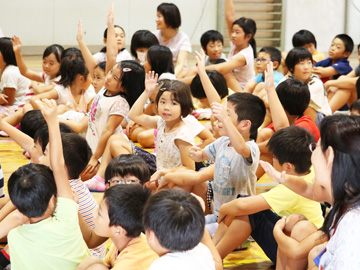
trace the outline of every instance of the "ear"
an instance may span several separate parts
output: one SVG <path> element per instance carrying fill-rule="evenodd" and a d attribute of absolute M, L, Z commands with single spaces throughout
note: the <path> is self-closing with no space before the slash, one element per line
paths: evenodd
<path fill-rule="evenodd" d="M 251 121 L 249 120 L 242 120 L 240 123 L 240 128 L 244 130 L 249 129 L 250 131 L 251 125 Z"/>
<path fill-rule="evenodd" d="M 249 41 L 250 41 L 253 36 L 253 35 L 249 33 L 250 34 L 245 35 L 245 39 Z"/>
<path fill-rule="evenodd" d="M 201 47 L 205 53 L 206 54 L 207 54 L 206 47 L 201 46 Z"/>
<path fill-rule="evenodd" d="M 294 171 L 295 171 L 295 169 L 294 165 L 288 162 L 286 162 L 283 164 L 284 170 L 285 168 L 286 173 L 290 173 Z"/>
<path fill-rule="evenodd" d="M 117 237 L 124 236 L 126 236 L 127 232 L 126 231 L 122 226 L 118 225 L 115 225 L 111 226 L 111 234 Z"/>
<path fill-rule="evenodd" d="M 344 58 L 348 58 L 351 54 L 351 53 L 347 51 L 343 53 Z"/>
<path fill-rule="evenodd" d="M 325 153 L 326 157 L 327 163 L 328 168 L 332 168 L 333 164 L 334 156 L 334 151 L 332 147 L 330 146 L 329 146 Z"/>
<path fill-rule="evenodd" d="M 277 61 L 273 61 L 273 70 L 276 70 L 279 65 L 279 62 Z"/>
<path fill-rule="evenodd" d="M 104 38 L 103 41 L 106 46 L 107 43 L 107 38 Z"/>

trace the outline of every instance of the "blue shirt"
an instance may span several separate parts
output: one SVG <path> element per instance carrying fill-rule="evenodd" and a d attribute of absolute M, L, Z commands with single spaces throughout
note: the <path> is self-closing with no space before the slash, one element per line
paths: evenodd
<path fill-rule="evenodd" d="M 280 72 L 274 71 L 274 87 L 278 86 L 277 85 L 281 80 L 284 76 Z M 258 83 L 264 82 L 264 77 L 263 73 L 258 74 L 255 78 L 252 79 L 252 80 Z"/>
<path fill-rule="evenodd" d="M 338 60 L 335 64 L 332 64 L 332 59 L 328 58 L 314 64 L 315 67 L 333 67 L 339 74 L 333 76 L 333 79 L 336 79 L 342 75 L 345 75 L 351 72 L 352 71 L 352 67 L 351 67 L 347 58 L 342 58 Z"/>

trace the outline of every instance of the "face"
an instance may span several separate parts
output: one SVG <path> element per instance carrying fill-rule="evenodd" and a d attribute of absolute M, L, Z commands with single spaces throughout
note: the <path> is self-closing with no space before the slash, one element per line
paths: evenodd
<path fill-rule="evenodd" d="M 102 199 L 99 205 L 99 207 L 97 215 L 95 219 L 95 233 L 100 236 L 105 237 L 109 237 L 110 233 L 110 227 L 109 225 L 110 223 L 108 211 L 108 208 L 106 204 L 104 199 Z"/>
<path fill-rule="evenodd" d="M 136 50 L 137 58 L 140 62 L 140 63 L 144 64 L 146 59 L 146 54 L 148 50 L 148 48 L 139 48 Z"/>
<path fill-rule="evenodd" d="M 249 40 L 248 36 L 246 36 L 244 31 L 243 30 L 240 26 L 235 24 L 235 25 L 232 26 L 231 37 L 231 39 L 232 43 L 236 46 L 242 46 L 249 41 Z"/>
<path fill-rule="evenodd" d="M 107 90 L 118 93 L 118 84 L 120 77 L 121 73 L 119 67 L 118 69 L 118 65 L 115 65 L 106 76 L 104 85 Z"/>
<path fill-rule="evenodd" d="M 337 38 L 335 38 L 332 42 L 332 43 L 329 49 L 329 58 L 332 59 L 340 59 L 345 57 L 345 47 L 344 43 L 341 39 Z"/>
<path fill-rule="evenodd" d="M 105 74 L 103 70 L 99 67 L 95 68 L 93 75 L 92 83 L 96 93 L 98 93 L 100 89 L 104 86 L 105 80 Z"/>
<path fill-rule="evenodd" d="M 35 164 L 41 163 L 39 161 L 40 157 L 42 157 L 44 153 L 43 153 L 41 145 L 37 142 L 34 141 L 34 145 L 30 153 L 31 158 L 31 162 Z"/>
<path fill-rule="evenodd" d="M 159 12 L 157 12 L 156 22 L 156 26 L 158 30 L 162 30 L 167 28 L 167 26 L 165 22 L 164 16 Z"/>
<path fill-rule="evenodd" d="M 314 43 L 310 43 L 306 44 L 302 47 L 308 50 L 311 54 L 314 54 L 315 50 L 316 50 L 315 47 Z"/>
<path fill-rule="evenodd" d="M 110 179 L 110 187 L 120 184 L 140 184 L 140 180 L 133 175 L 129 174 L 127 174 L 127 175 L 123 177 L 118 175 L 115 176 Z"/>
<path fill-rule="evenodd" d="M 158 114 L 167 122 L 173 121 L 177 121 L 180 119 L 181 115 L 181 107 L 179 103 L 173 99 L 173 94 L 169 91 L 164 91 L 159 100 L 158 105 Z"/>
<path fill-rule="evenodd" d="M 120 28 L 119 27 L 115 27 L 115 36 L 117 44 L 118 50 L 119 51 L 124 48 L 125 44 L 125 35 L 124 31 Z"/>
<path fill-rule="evenodd" d="M 207 55 L 208 55 L 211 61 L 212 61 L 220 59 L 223 49 L 223 45 L 221 41 L 219 40 L 215 41 L 211 41 L 206 45 L 206 49 L 205 51 Z"/>
<path fill-rule="evenodd" d="M 312 61 L 310 59 L 306 59 L 297 63 L 294 68 L 293 74 L 295 78 L 300 80 L 306 83 L 308 82 L 311 76 L 311 72 L 313 67 Z"/>
<path fill-rule="evenodd" d="M 60 63 L 58 62 L 54 53 L 51 53 L 51 54 L 44 58 L 43 59 L 42 67 L 45 74 L 51 76 L 49 77 L 54 78 L 57 74 L 59 71 L 60 67 Z"/>
<path fill-rule="evenodd" d="M 256 64 L 256 70 L 258 74 L 263 73 L 267 68 L 268 63 L 271 61 L 271 57 L 269 53 L 263 52 L 259 52 L 258 56 L 255 60 Z"/>
<path fill-rule="evenodd" d="M 274 156 L 273 157 L 273 165 L 274 169 L 280 172 L 284 171 L 282 164 L 281 166 L 278 159 Z"/>

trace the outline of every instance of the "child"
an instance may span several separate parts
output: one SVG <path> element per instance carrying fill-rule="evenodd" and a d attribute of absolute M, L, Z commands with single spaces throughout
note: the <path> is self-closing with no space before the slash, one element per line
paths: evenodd
<path fill-rule="evenodd" d="M 323 218 L 320 204 L 300 196 L 296 194 L 286 187 L 279 185 L 267 192 L 260 195 L 239 198 L 228 203 L 222 205 L 219 212 L 219 219 L 220 225 L 213 239 L 222 259 L 251 235 L 264 251 L 271 260 L 276 263 L 277 244 L 273 236 L 273 231 L 275 223 L 279 220 L 279 216 L 287 216 L 293 213 L 299 213 L 304 215 L 319 228 L 323 225 Z M 300 176 L 308 182 L 312 182 L 314 174 L 310 169 L 311 165 L 311 152 L 308 145 L 315 145 L 315 139 L 304 128 L 292 126 L 282 129 L 275 133 L 269 141 L 268 146 L 274 157 L 274 165 L 277 170 L 286 170 L 287 174 Z M 230 219 L 236 217 L 230 224 Z"/>
<path fill-rule="evenodd" d="M 360 99 L 359 99 L 353 103 L 350 107 L 350 115 L 353 115 L 360 116 Z"/>
<path fill-rule="evenodd" d="M 178 190 L 169 190 L 159 192 L 151 196 L 146 205 L 144 211 L 143 224 L 149 246 L 161 257 L 154 261 L 148 270 L 163 269 L 168 269 L 171 264 L 171 269 L 187 269 L 191 270 L 206 269 L 215 269 L 213 257 L 210 251 L 205 245 L 200 242 L 204 235 L 204 226 L 205 222 L 202 207 L 195 197 L 184 191 Z"/>
<path fill-rule="evenodd" d="M 161 45 L 154 45 L 148 49 L 146 55 L 146 59 L 144 63 L 145 72 L 154 71 L 158 76 L 159 80 L 165 79 L 176 80 L 174 73 L 174 66 L 172 60 L 172 55 L 171 51 L 168 47 Z"/>
<path fill-rule="evenodd" d="M 109 188 L 105 192 L 99 208 L 98 216 L 95 222 L 95 232 L 91 230 L 81 221 L 80 222 L 85 241 L 91 246 L 91 241 L 96 242 L 104 242 L 107 238 L 111 239 L 113 243 L 104 261 L 98 258 L 89 258 L 82 262 L 77 269 L 82 270 L 88 269 L 92 266 L 97 266 L 97 269 L 130 269 L 139 270 L 148 269 L 152 262 L 159 257 L 148 245 L 145 236 L 142 232 L 143 228 L 142 223 L 143 210 L 146 202 L 151 194 L 149 190 L 139 185 L 132 185 L 120 184 Z"/>
<path fill-rule="evenodd" d="M 14 113 L 23 102 L 26 94 L 28 92 L 30 84 L 30 80 L 21 75 L 18 67 L 10 38 L 2 37 L 0 40 L 0 68 L 1 72 L 0 83 L 0 116 L 6 116 Z"/>
<path fill-rule="evenodd" d="M 207 66 L 209 65 L 221 63 L 226 61 L 226 57 L 224 53 L 223 52 L 223 47 L 224 43 L 222 34 L 219 32 L 215 30 L 209 30 L 202 34 L 200 41 L 202 48 L 206 54 L 205 65 Z"/>
<path fill-rule="evenodd" d="M 329 49 L 329 57 L 326 59 L 316 63 L 315 64 L 312 72 L 317 75 L 325 82 L 330 79 L 337 79 L 340 75 L 345 75 L 352 71 L 352 69 L 347 58 L 351 55 L 354 45 L 353 41 L 350 36 L 344 34 L 340 34 L 335 36 Z"/>
<path fill-rule="evenodd" d="M 316 49 L 317 45 L 317 43 L 314 35 L 310 31 L 306 30 L 302 29 L 304 30 L 300 30 L 293 35 L 292 40 L 293 47 L 302 47 L 308 50 L 312 55 L 314 63 L 316 63 L 325 59 L 326 58 L 324 53 Z"/>
<path fill-rule="evenodd" d="M 58 122 L 55 101 L 45 101 L 39 104 L 49 127 L 50 139 L 50 161 L 53 172 L 47 166 L 35 164 L 26 165 L 21 167 L 10 176 L 9 183 L 9 194 L 12 202 L 22 214 L 29 218 L 30 224 L 26 224 L 14 229 L 9 233 L 8 238 L 10 249 L 12 269 L 49 269 L 55 267 L 65 269 L 75 269 L 79 263 L 90 255 L 81 234 L 77 210 L 78 206 L 73 200 L 73 195 L 66 173 Z"/>
<path fill-rule="evenodd" d="M 159 45 L 159 41 L 158 40 L 154 34 L 147 30 L 137 30 L 133 35 L 131 41 L 130 50 L 131 54 L 135 59 L 136 60 L 143 64 L 145 63 L 147 50 L 152 46 L 155 45 Z"/>
<path fill-rule="evenodd" d="M 141 157 L 130 154 L 124 154 L 116 157 L 109 163 L 107 167 L 105 172 L 106 186 L 108 188 L 114 186 L 118 184 L 139 184 L 143 185 L 150 180 L 151 175 L 148 166 L 145 162 Z"/>
<path fill-rule="evenodd" d="M 61 45 L 55 44 L 48 46 L 45 50 L 43 54 L 43 60 L 42 67 L 44 72 L 39 73 L 28 69 L 28 68 L 23 60 L 21 52 L 22 43 L 19 37 L 13 36 L 12 40 L 13 48 L 18 66 L 20 71 L 22 75 L 28 78 L 33 81 L 37 82 L 44 83 L 44 86 L 39 86 L 38 83 L 32 83 L 32 88 L 35 95 L 52 90 L 56 84 L 58 84 L 60 77 L 60 63 L 61 55 L 64 49 Z"/>

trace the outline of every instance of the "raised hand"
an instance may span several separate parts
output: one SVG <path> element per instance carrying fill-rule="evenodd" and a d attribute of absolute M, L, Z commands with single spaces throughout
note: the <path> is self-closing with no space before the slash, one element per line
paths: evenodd
<path fill-rule="evenodd" d="M 112 3 L 108 14 L 107 17 L 107 25 L 108 27 L 114 24 L 114 3 Z"/>
<path fill-rule="evenodd" d="M 274 80 L 273 63 L 271 60 L 267 66 L 267 70 L 265 70 L 265 90 L 268 91 L 273 88 L 274 88 Z"/>
<path fill-rule="evenodd" d="M 205 71 L 205 54 L 203 50 L 202 48 L 200 52 L 195 51 L 196 57 L 195 55 L 196 62 L 197 60 L 197 65 L 199 72 L 204 71 Z"/>
<path fill-rule="evenodd" d="M 13 47 L 14 54 L 15 53 L 21 52 L 22 44 L 21 40 L 18 36 L 14 35 L 11 40 Z"/>
<path fill-rule="evenodd" d="M 78 42 L 82 40 L 83 40 L 83 33 L 82 22 L 79 18 L 78 23 L 78 29 L 77 36 L 76 38 Z"/>
<path fill-rule="evenodd" d="M 47 123 L 51 123 L 57 120 L 57 105 L 55 100 L 51 99 L 52 100 L 47 99 L 43 99 L 40 101 L 41 100 L 37 100 L 35 101 L 39 108 L 40 108 L 41 112 Z"/>
<path fill-rule="evenodd" d="M 211 105 L 212 114 L 221 122 L 224 123 L 225 119 L 229 117 L 227 111 L 227 99 L 225 99 L 224 104 L 221 104 L 217 102 L 213 102 Z"/>
<path fill-rule="evenodd" d="M 271 179 L 281 184 L 286 181 L 285 176 L 285 171 L 281 172 L 281 173 L 275 170 L 275 169 L 270 163 L 260 160 L 259 162 L 260 164 Z"/>
<path fill-rule="evenodd" d="M 150 71 L 146 74 L 145 79 L 145 91 L 150 95 L 158 88 L 158 84 L 157 82 L 158 78 L 158 74 L 154 74 L 156 73 L 154 71 Z"/>

